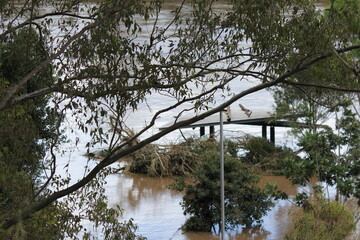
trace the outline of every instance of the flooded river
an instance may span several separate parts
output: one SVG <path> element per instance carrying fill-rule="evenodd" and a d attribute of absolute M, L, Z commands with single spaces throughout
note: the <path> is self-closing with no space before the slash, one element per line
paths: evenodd
<path fill-rule="evenodd" d="M 169 178 L 153 178 L 142 175 L 130 174 L 125 174 L 121 173 L 112 176 L 108 179 L 107 192 L 111 204 L 118 204 L 125 209 L 124 215 L 124 219 L 133 218 L 139 227 L 139 233 L 145 236 L 150 240 L 172 239 L 175 240 L 200 240 L 219 239 L 219 236 L 211 233 L 183 233 L 179 229 L 186 219 L 180 204 L 182 198 L 182 194 L 168 189 L 168 185 L 174 181 Z M 229 239 L 239 240 L 258 239 L 282 239 L 285 234 L 291 222 L 290 210 L 295 207 L 288 201 L 282 200 L 277 202 L 275 206 L 267 215 L 263 220 L 263 224 L 259 227 L 255 227 L 227 233 Z M 291 194 L 296 194 L 300 189 L 296 186 L 291 185 L 284 177 L 278 176 L 266 176 L 261 179 L 260 186 L 268 182 L 278 184 L 281 189 Z"/>

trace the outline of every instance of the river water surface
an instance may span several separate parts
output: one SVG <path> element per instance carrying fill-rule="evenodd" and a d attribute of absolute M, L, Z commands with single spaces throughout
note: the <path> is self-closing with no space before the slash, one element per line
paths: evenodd
<path fill-rule="evenodd" d="M 124 219 L 133 218 L 139 227 L 139 233 L 145 236 L 150 240 L 162 239 L 193 240 L 200 240 L 219 239 L 219 235 L 208 233 L 182 233 L 179 229 L 186 219 L 183 214 L 180 204 L 182 198 L 182 194 L 169 190 L 167 186 L 174 181 L 168 178 L 152 178 L 141 175 L 127 174 L 116 174 L 108 180 L 107 191 L 111 204 L 118 204 L 125 209 L 124 215 Z M 277 202 L 274 208 L 263 218 L 263 225 L 237 231 L 228 232 L 228 239 L 240 240 L 253 239 L 282 239 L 291 223 L 291 219 L 290 210 L 295 207 L 288 201 L 282 200 Z M 278 184 L 280 188 L 290 194 L 294 194 L 301 189 L 296 186 L 291 185 L 284 177 L 274 176 L 268 176 L 261 179 L 260 185 L 264 184 L 268 182 Z"/>

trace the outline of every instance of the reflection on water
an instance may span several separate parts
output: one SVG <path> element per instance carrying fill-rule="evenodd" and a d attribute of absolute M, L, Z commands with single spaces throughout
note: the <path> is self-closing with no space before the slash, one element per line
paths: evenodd
<path fill-rule="evenodd" d="M 219 239 L 219 235 L 208 233 L 200 233 L 196 232 L 182 233 L 179 229 L 186 219 L 181 208 L 180 203 L 182 199 L 182 194 L 171 190 L 166 187 L 174 181 L 169 178 L 151 178 L 143 175 L 125 174 L 117 174 L 110 177 L 107 194 L 112 204 L 118 204 L 125 209 L 124 215 L 124 219 L 133 218 L 139 227 L 139 233 L 151 240 L 160 240 L 164 239 L 181 240 L 206 240 Z M 291 217 L 288 212 L 294 207 L 289 201 L 283 200 L 279 200 L 274 207 L 264 218 L 263 225 L 236 231 L 228 232 L 227 239 L 234 240 L 247 240 L 282 239 L 285 235 L 291 221 Z M 278 185 L 280 189 L 292 195 L 299 191 L 298 187 L 293 185 L 282 176 L 266 176 L 261 179 L 261 186 L 267 182 Z"/>
<path fill-rule="evenodd" d="M 182 198 L 182 194 L 170 190 L 166 187 L 174 181 L 168 178 L 150 178 L 142 175 L 119 174 L 112 176 L 107 183 L 112 185 L 108 187 L 107 195 L 109 198 L 110 203 L 118 204 L 125 209 L 124 215 L 124 219 L 133 218 L 140 228 L 138 232 L 149 239 L 171 239 L 173 235 L 179 233 L 178 229 L 185 220 L 186 219 L 179 204 Z"/>
<path fill-rule="evenodd" d="M 261 226 L 254 226 L 256 227 L 243 229 L 241 233 L 227 233 L 226 237 L 230 240 L 259 240 L 268 239 L 267 237 L 269 236 L 269 232 L 266 230 Z M 185 233 L 183 238 L 180 239 L 193 240 L 208 240 L 206 239 L 214 240 L 218 240 L 221 238 L 217 235 L 213 235 L 208 233 Z"/>

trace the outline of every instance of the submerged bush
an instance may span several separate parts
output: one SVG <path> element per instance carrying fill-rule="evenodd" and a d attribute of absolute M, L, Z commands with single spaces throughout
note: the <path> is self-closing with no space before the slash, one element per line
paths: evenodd
<path fill-rule="evenodd" d="M 355 228 L 354 217 L 350 209 L 340 203 L 340 202 L 323 199 L 318 199 L 309 202 L 310 204 L 299 218 L 294 220 L 294 225 L 291 231 L 285 238 L 285 240 L 344 240 Z"/>
<path fill-rule="evenodd" d="M 190 217 L 183 226 L 184 231 L 212 231 L 216 226 L 220 226 L 221 217 L 220 194 L 220 183 L 219 179 L 220 173 L 220 162 L 219 145 L 215 142 L 207 142 L 206 146 L 200 155 L 201 162 L 191 175 L 191 183 L 186 183 L 183 178 L 179 179 L 173 188 L 180 191 L 185 191 L 182 203 L 185 215 L 189 215 Z M 232 156 L 226 153 L 224 165 L 225 171 L 225 209 L 226 215 L 225 228 L 230 229 L 243 225 L 249 226 L 255 223 L 261 223 L 261 217 L 265 215 L 272 205 L 271 197 L 256 185 L 259 179 L 256 175 L 247 169 L 240 159 Z"/>
<path fill-rule="evenodd" d="M 293 156 L 293 152 L 291 149 L 282 147 L 275 146 L 275 144 L 263 138 L 259 137 L 245 136 L 239 143 L 241 149 L 246 152 L 241 156 L 242 160 L 252 168 L 258 171 L 276 174 L 281 174 L 284 166 L 284 159 L 290 156 Z"/>

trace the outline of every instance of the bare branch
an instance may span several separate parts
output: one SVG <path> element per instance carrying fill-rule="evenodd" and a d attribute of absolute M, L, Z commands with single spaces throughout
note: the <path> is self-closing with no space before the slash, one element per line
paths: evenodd
<path fill-rule="evenodd" d="M 320 84 L 308 83 L 304 83 L 294 82 L 286 80 L 286 81 L 282 82 L 289 85 L 299 86 L 310 87 L 326 89 L 331 90 L 343 92 L 345 92 L 360 93 L 360 89 L 354 89 L 344 88 L 332 86 L 324 85 Z"/>

